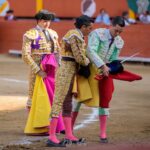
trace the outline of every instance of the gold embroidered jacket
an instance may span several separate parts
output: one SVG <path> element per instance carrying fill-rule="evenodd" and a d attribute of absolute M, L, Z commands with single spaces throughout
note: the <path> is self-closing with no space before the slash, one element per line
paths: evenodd
<path fill-rule="evenodd" d="M 43 54 L 50 54 L 52 52 L 57 53 L 61 50 L 60 49 L 58 42 L 58 36 L 56 32 L 54 30 L 50 29 L 46 29 L 48 32 L 50 36 L 51 40 L 47 41 L 46 38 L 46 37 L 43 32 L 43 31 L 36 27 L 36 28 L 31 29 L 24 34 L 23 38 L 22 55 L 23 60 L 29 65 L 34 73 L 37 73 L 40 69 L 39 63 L 41 59 Z"/>
<path fill-rule="evenodd" d="M 63 38 L 61 42 L 61 49 L 62 47 L 61 54 L 63 58 L 63 56 L 66 57 L 71 57 L 75 58 L 76 62 L 80 64 L 85 66 L 89 64 L 89 59 L 87 58 L 85 52 L 86 54 L 86 45 L 84 40 L 79 30 L 78 29 L 74 29 L 69 31 L 68 31 L 66 35 Z"/>

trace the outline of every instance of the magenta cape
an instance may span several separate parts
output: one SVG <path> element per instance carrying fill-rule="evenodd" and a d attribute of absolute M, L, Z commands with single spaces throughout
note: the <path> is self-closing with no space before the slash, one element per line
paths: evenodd
<path fill-rule="evenodd" d="M 57 62 L 54 54 L 48 54 L 47 56 L 46 54 L 41 62 L 42 67 L 45 72 L 47 73 L 47 77 L 44 80 L 45 85 L 49 96 L 50 106 L 52 106 L 54 93 L 55 87 L 55 76 L 56 70 L 58 66 L 58 63 Z M 63 130 L 64 130 L 64 126 L 62 118 L 62 115 L 60 114 L 57 127 L 57 132 L 59 132 Z"/>

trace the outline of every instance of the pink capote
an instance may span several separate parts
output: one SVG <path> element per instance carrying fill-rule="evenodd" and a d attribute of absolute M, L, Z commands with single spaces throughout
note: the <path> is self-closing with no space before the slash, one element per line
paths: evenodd
<path fill-rule="evenodd" d="M 54 93 L 55 87 L 55 76 L 56 70 L 58 66 L 58 64 L 56 60 L 55 56 L 52 52 L 52 54 L 49 54 L 45 55 L 41 62 L 41 66 L 46 73 L 47 73 L 47 77 L 44 80 L 45 85 L 49 96 L 49 100 L 52 107 Z M 65 129 L 64 126 L 63 119 L 62 121 L 62 116 L 61 113 L 58 119 L 57 129 L 56 132 L 59 132 Z"/>

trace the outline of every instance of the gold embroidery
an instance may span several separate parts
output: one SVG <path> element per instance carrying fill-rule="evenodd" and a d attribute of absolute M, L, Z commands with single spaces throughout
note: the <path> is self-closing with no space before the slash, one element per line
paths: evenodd
<path fill-rule="evenodd" d="M 25 62 L 30 66 L 29 83 L 29 101 L 32 101 L 33 90 L 35 82 L 35 78 L 36 74 L 40 69 L 40 64 L 43 54 L 50 54 L 51 52 L 52 46 L 52 42 L 56 43 L 54 47 L 54 51 L 57 52 L 59 52 L 60 49 L 58 41 L 58 38 L 54 38 L 54 41 L 51 41 L 47 42 L 43 32 L 35 29 L 32 29 L 28 31 L 24 34 L 22 49 L 22 57 Z M 33 44 L 36 45 L 36 40 L 40 35 L 41 39 L 38 41 L 39 49 L 31 49 L 31 45 Z M 56 31 L 55 34 L 57 34 Z M 53 36 L 52 33 L 51 36 Z"/>

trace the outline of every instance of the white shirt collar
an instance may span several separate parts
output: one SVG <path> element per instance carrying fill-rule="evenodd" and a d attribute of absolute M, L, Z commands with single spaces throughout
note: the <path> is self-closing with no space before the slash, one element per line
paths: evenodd
<path fill-rule="evenodd" d="M 37 24 L 36 28 L 41 31 L 45 30 L 45 28 L 43 28 L 38 25 Z"/>

